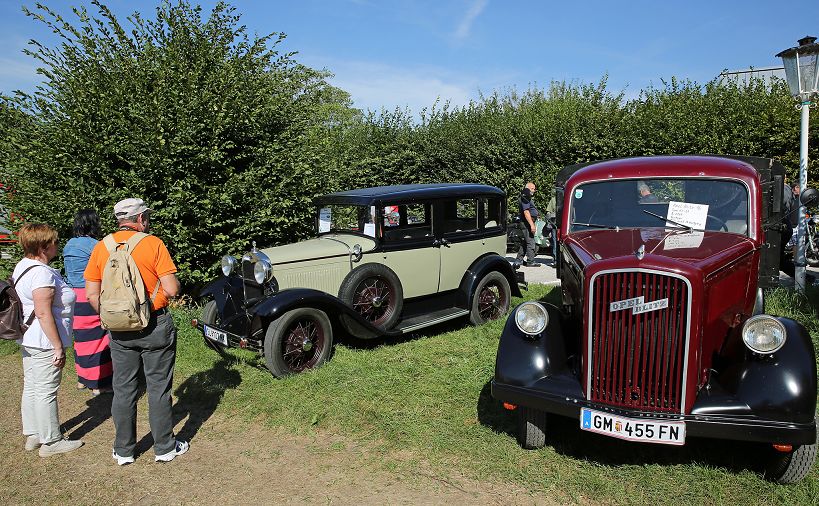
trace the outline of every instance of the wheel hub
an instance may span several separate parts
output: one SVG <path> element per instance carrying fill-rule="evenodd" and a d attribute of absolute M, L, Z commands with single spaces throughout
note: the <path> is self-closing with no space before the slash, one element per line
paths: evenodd
<path fill-rule="evenodd" d="M 380 296 L 374 296 L 376 297 L 372 297 L 371 302 L 374 307 L 379 308 L 381 307 L 384 302 L 384 297 Z"/>
<path fill-rule="evenodd" d="M 302 348 L 304 352 L 309 352 L 313 347 L 313 343 L 308 338 L 304 338 L 303 342 L 302 343 Z"/>

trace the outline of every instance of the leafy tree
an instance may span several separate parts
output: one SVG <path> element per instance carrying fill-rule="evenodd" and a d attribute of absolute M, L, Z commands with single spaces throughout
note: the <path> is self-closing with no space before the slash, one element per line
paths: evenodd
<path fill-rule="evenodd" d="M 168 243 L 186 282 L 209 278 L 220 254 L 245 250 L 251 238 L 267 244 L 306 233 L 301 225 L 309 221 L 311 190 L 322 181 L 323 150 L 307 142 L 318 130 L 332 128 L 336 117 L 351 114 L 349 95 L 326 84 L 327 74 L 298 64 L 293 53 L 280 52 L 284 34 L 250 37 L 234 8 L 219 2 L 206 19 L 200 8 L 185 1 L 161 3 L 150 20 L 137 13 L 128 17 L 131 26 L 127 29 L 105 5 L 95 0 L 95 16 L 80 7 L 72 10 L 77 19 L 70 21 L 41 3 L 25 13 L 49 26 L 62 39 L 58 48 L 48 48 L 34 41 L 28 53 L 41 62 L 45 83 L 34 95 L 19 94 L 5 101 L 5 109 L 24 113 L 35 127 L 24 136 L 22 130 L 11 140 L 22 156 L 4 157 L 2 178 L 15 186 L 14 206 L 22 215 L 55 224 L 65 237 L 76 209 L 96 206 L 112 227 L 112 203 L 129 196 L 142 196 L 154 209 L 154 230 Z"/>

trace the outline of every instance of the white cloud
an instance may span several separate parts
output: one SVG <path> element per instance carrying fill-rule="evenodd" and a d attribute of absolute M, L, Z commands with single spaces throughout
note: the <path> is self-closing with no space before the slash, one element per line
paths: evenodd
<path fill-rule="evenodd" d="M 334 85 L 350 93 L 355 106 L 361 109 L 378 111 L 382 109 L 408 108 L 412 114 L 417 116 L 423 108 L 430 108 L 438 98 L 442 104 L 448 101 L 452 107 L 465 105 L 478 96 L 478 81 L 468 76 L 455 74 L 445 69 L 431 67 L 401 68 L 378 63 L 366 62 L 344 62 L 336 61 L 327 66 L 336 76 L 329 81 Z"/>
<path fill-rule="evenodd" d="M 469 36 L 473 22 L 482 12 L 488 3 L 488 0 L 474 0 L 458 25 L 454 35 L 457 40 L 464 40 Z"/>

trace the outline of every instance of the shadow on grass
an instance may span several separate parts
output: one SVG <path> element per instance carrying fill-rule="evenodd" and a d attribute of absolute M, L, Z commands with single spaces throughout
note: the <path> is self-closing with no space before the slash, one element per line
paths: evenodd
<path fill-rule="evenodd" d="M 234 367 L 243 360 L 227 354 L 221 354 L 218 360 L 211 369 L 195 373 L 186 379 L 174 392 L 176 402 L 173 407 L 173 417 L 174 427 L 185 419 L 184 425 L 176 432 L 177 439 L 189 441 L 194 438 L 204 423 L 213 415 L 226 391 L 237 388 L 242 380 L 240 373 Z M 141 454 L 149 450 L 154 444 L 152 435 L 149 431 L 136 445 L 136 455 Z"/>
<path fill-rule="evenodd" d="M 547 424 L 546 445 L 552 447 L 560 455 L 579 460 L 585 460 L 612 467 L 653 464 L 664 465 L 703 465 L 722 468 L 732 472 L 747 470 L 758 472 L 762 471 L 761 453 L 762 445 L 733 441 L 693 438 L 687 440 L 684 446 L 676 446 L 628 442 L 584 431 L 579 428 L 579 420 L 550 414 Z M 480 423 L 496 432 L 517 439 L 517 413 L 504 409 L 500 402 L 491 397 L 491 384 L 487 382 L 478 397 L 477 413 Z M 528 451 L 521 448 L 521 452 Z"/>
<path fill-rule="evenodd" d="M 111 407 L 113 396 L 110 394 L 104 394 L 89 398 L 86 402 L 87 408 L 82 412 L 68 420 L 62 423 L 62 428 L 64 433 L 68 434 L 69 432 L 72 439 L 80 439 L 85 436 L 98 427 L 111 417 Z"/>

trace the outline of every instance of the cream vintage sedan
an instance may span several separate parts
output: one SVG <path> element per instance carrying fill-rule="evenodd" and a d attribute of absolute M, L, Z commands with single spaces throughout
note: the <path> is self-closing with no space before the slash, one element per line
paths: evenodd
<path fill-rule="evenodd" d="M 452 319 L 465 318 L 476 325 L 502 317 L 509 310 L 511 295 L 520 295 L 516 274 L 504 256 L 506 244 L 506 201 L 504 191 L 488 185 L 455 183 L 384 186 L 330 194 L 316 199 L 315 226 L 318 236 L 307 241 L 261 249 L 254 247 L 240 258 L 225 256 L 222 260 L 222 275 L 201 292 L 211 299 L 205 306 L 202 318 L 193 322 L 210 346 L 222 351 L 226 346 L 252 349 L 264 355 L 268 369 L 278 377 L 317 367 L 328 359 L 336 336 L 345 335 L 363 340 L 405 334 Z"/>

